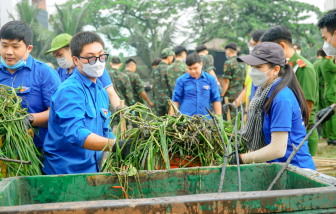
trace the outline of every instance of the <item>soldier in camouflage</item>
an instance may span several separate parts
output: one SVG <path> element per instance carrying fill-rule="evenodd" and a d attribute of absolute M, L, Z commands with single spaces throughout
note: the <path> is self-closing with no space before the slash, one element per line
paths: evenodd
<path fill-rule="evenodd" d="M 232 42 L 231 42 L 226 45 L 225 49 L 226 55 L 229 59 L 225 61 L 223 78 L 224 78 L 223 92 L 222 96 L 228 97 L 229 102 L 231 103 L 235 101 L 240 94 L 240 93 L 244 88 L 244 84 L 246 71 L 246 67 L 244 63 L 239 63 L 237 60 L 237 44 Z M 235 111 L 231 112 L 231 116 L 234 117 L 235 115 Z"/>
<path fill-rule="evenodd" d="M 153 60 L 151 64 L 153 69 L 155 69 L 157 65 L 158 66 L 162 60 L 161 58 L 157 58 Z"/>
<path fill-rule="evenodd" d="M 109 73 L 111 79 L 115 90 L 120 99 L 121 100 L 125 100 L 125 105 L 130 106 L 135 104 L 136 103 L 134 99 L 133 91 L 130 80 L 129 80 L 127 75 L 124 73 L 118 70 L 122 64 L 119 56 L 112 56 L 111 62 L 110 63 L 112 68 L 110 72 Z M 117 125 L 118 124 L 120 120 L 119 115 L 117 118 L 116 116 L 112 123 L 113 125 Z M 115 109 L 110 105 L 109 110 L 114 113 Z"/>
<path fill-rule="evenodd" d="M 144 82 L 141 79 L 139 75 L 139 74 L 136 73 L 136 62 L 134 59 L 130 58 L 126 60 L 125 65 L 125 73 L 129 78 L 132 86 L 134 98 L 135 102 L 143 103 L 142 97 L 146 102 L 147 102 L 150 107 L 153 107 L 154 105 L 149 99 L 147 96 L 146 91 L 151 89 L 151 86 L 146 86 Z"/>
<path fill-rule="evenodd" d="M 162 51 L 161 56 L 162 54 L 162 60 L 158 66 L 153 70 L 153 93 L 154 109 L 154 113 L 159 116 L 163 116 L 168 113 L 169 107 L 167 99 L 171 99 L 173 97 L 169 97 L 170 93 L 168 87 L 168 83 L 166 77 L 167 71 L 169 67 L 169 65 L 173 63 L 175 59 L 175 54 L 173 50 L 168 48 L 167 48 Z"/>
<path fill-rule="evenodd" d="M 169 91 L 168 97 L 171 98 L 172 98 L 173 93 L 175 86 L 175 85 L 177 78 L 186 73 L 188 68 L 184 61 L 185 61 L 187 54 L 187 50 L 184 46 L 180 45 L 178 46 L 177 46 L 173 49 L 175 53 L 175 62 L 170 65 L 167 71 L 166 75 L 167 83 Z"/>

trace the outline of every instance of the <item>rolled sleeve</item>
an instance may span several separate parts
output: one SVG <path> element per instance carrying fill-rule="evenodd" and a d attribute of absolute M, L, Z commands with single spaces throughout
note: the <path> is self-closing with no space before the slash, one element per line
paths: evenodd
<path fill-rule="evenodd" d="M 59 76 L 55 70 L 50 67 L 46 65 L 44 65 L 45 67 L 43 68 L 44 70 L 43 76 L 41 76 L 42 80 L 41 79 L 42 96 L 43 102 L 46 107 L 50 107 L 51 103 L 51 98 L 54 93 L 57 89 L 61 83 L 60 77 Z"/>
<path fill-rule="evenodd" d="M 139 95 L 143 90 L 144 92 L 144 87 L 145 85 L 138 74 L 134 73 L 133 76 L 134 74 L 134 85 L 133 83 L 134 87 L 134 89 Z"/>
<path fill-rule="evenodd" d="M 271 111 L 272 118 L 271 119 L 271 132 L 280 131 L 286 132 L 290 132 L 292 128 L 292 122 L 293 106 L 291 102 L 287 100 L 279 100 L 272 104 Z"/>
<path fill-rule="evenodd" d="M 231 80 L 233 75 L 233 71 L 231 63 L 233 63 L 229 60 L 227 60 L 224 65 L 223 73 L 224 71 L 223 78 L 225 79 L 229 79 Z"/>
<path fill-rule="evenodd" d="M 210 99 L 211 103 L 214 102 L 218 101 L 219 103 L 220 101 L 220 96 L 218 87 L 217 82 L 215 78 L 211 78 L 210 76 L 210 87 L 211 85 L 210 89 L 211 87 L 210 95 Z"/>
<path fill-rule="evenodd" d="M 106 69 L 104 69 L 104 72 L 102 76 L 98 78 L 101 82 L 103 85 L 103 86 L 105 89 L 113 85 L 113 84 L 109 75 Z"/>
<path fill-rule="evenodd" d="M 172 101 L 181 103 L 183 98 L 183 83 L 182 78 L 178 78 L 176 82 L 173 94 Z"/>
<path fill-rule="evenodd" d="M 73 143 L 74 145 L 79 147 L 83 147 L 84 143 L 86 139 L 92 132 L 84 128 L 80 128 L 77 132 L 77 138 L 76 142 Z"/>

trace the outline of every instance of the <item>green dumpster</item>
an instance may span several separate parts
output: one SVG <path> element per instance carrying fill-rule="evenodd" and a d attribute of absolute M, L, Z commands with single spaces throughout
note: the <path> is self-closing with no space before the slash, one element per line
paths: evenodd
<path fill-rule="evenodd" d="M 291 165 L 285 172 L 272 191 L 265 191 L 283 166 L 278 163 L 241 165 L 242 192 L 238 192 L 237 166 L 227 166 L 223 189 L 223 193 L 217 193 L 220 179 L 221 167 L 200 167 L 180 169 L 149 171 L 140 171 L 137 176 L 128 177 L 111 173 L 81 174 L 69 175 L 21 177 L 7 178 L 0 182 L 0 213 L 106 213 L 200 213 L 262 213 L 273 212 L 336 213 L 336 179 L 332 177 L 313 171 L 304 170 Z M 127 183 L 127 200 L 121 185 L 121 179 L 123 187 Z"/>

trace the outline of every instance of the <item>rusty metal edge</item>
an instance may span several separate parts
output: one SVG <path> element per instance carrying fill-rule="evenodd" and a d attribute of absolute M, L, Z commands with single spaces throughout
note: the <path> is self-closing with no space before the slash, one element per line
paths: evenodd
<path fill-rule="evenodd" d="M 213 203 L 221 201 L 223 202 L 249 200 L 255 200 L 259 199 L 266 200 L 281 197 L 290 197 L 304 195 L 310 195 L 319 194 L 319 197 L 324 194 L 336 194 L 336 188 L 323 187 L 321 188 L 301 189 L 287 190 L 275 190 L 267 192 L 265 191 L 238 192 L 215 193 L 188 195 L 184 196 L 164 197 L 156 198 L 134 199 L 108 200 L 74 202 L 54 203 L 40 204 L 5 207 L 0 207 L 0 213 L 20 213 L 39 212 L 62 211 L 95 210 L 109 208 L 119 209 L 122 208 L 134 208 L 165 205 L 172 204 L 170 205 L 185 204 L 198 204 L 206 202 Z M 336 208 L 336 203 L 331 203 L 322 208 Z"/>

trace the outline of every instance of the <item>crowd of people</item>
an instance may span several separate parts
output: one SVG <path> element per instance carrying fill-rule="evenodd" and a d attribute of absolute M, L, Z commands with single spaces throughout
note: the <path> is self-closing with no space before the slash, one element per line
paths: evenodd
<path fill-rule="evenodd" d="M 147 85 L 142 81 L 137 71 L 137 62 L 132 58 L 127 58 L 121 71 L 122 59 L 118 56 L 109 57 L 105 50 L 105 44 L 98 34 L 91 32 L 80 32 L 73 36 L 66 34 L 60 34 L 51 42 L 51 49 L 44 54 L 53 54 L 60 66 L 56 71 L 46 64 L 33 58 L 30 54 L 32 48 L 32 32 L 28 25 L 21 21 L 10 21 L 0 29 L 1 47 L 0 84 L 11 86 L 15 88 L 23 87 L 17 94 L 23 98 L 22 106 L 28 109 L 29 114 L 24 121 L 28 125 L 39 128 L 34 137 L 34 143 L 41 155 L 39 157 L 43 163 L 42 172 L 48 175 L 100 172 L 98 161 L 102 158 L 102 151 L 116 151 L 116 142 L 123 150 L 123 156 L 127 155 L 133 140 L 118 140 L 109 128 L 111 112 L 120 111 L 119 100 L 124 100 L 127 107 L 141 102 L 149 105 L 157 116 L 164 116 L 169 113 L 169 98 L 183 115 L 198 115 L 211 119 L 206 109 L 211 109 L 217 115 L 231 111 L 231 117 L 235 117 L 235 108 L 241 105 L 247 106 L 247 117 L 242 136 L 250 152 L 231 159 L 231 164 L 235 164 L 238 160 L 242 163 L 265 162 L 285 162 L 289 157 L 293 149 L 292 145 L 298 146 L 319 119 L 326 115 L 320 135 L 327 139 L 328 144 L 336 145 L 336 120 L 335 111 L 330 109 L 336 98 L 336 68 L 334 56 L 336 56 L 336 10 L 331 10 L 319 20 L 318 25 L 325 43 L 319 51 L 314 65 L 302 56 L 300 44 L 293 44 L 291 33 L 283 26 L 275 26 L 265 30 L 256 30 L 251 33 L 249 44 L 250 55 L 238 56 L 239 47 L 233 42 L 227 43 L 225 47 L 226 57 L 221 80 L 216 74 L 213 57 L 204 44 L 197 46 L 194 52 L 189 54 L 187 49 L 181 45 L 163 50 L 159 58 L 153 60 L 152 65 L 153 69 L 151 83 Z M 315 129 L 290 163 L 302 168 L 316 169 L 312 157 L 316 154 L 319 135 Z M 106 63 L 110 63 L 112 69 L 107 71 L 105 67 Z M 146 92 L 153 94 L 151 101 Z M 229 103 L 224 103 L 224 97 L 228 98 Z M 222 114 L 226 120 L 228 114 Z"/>

